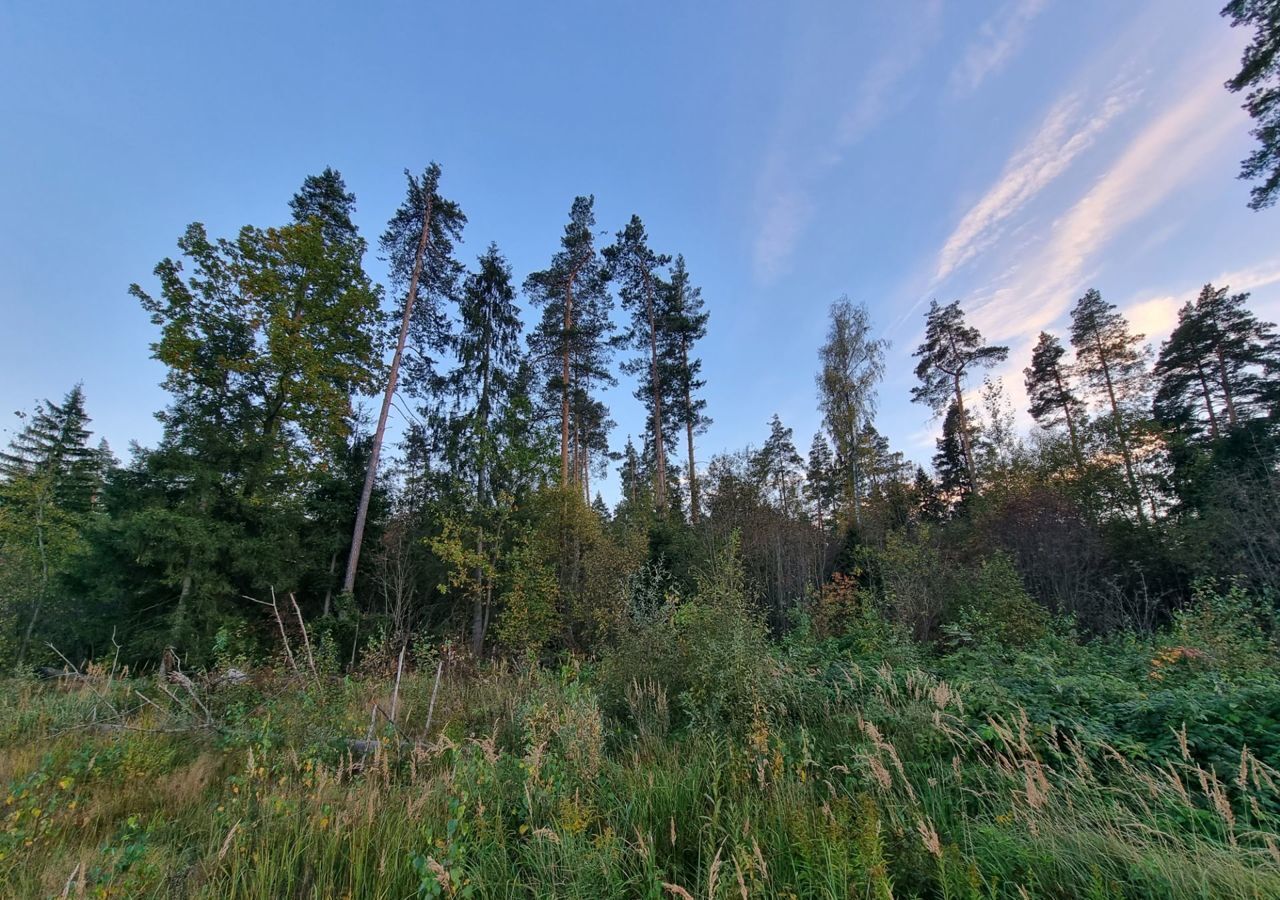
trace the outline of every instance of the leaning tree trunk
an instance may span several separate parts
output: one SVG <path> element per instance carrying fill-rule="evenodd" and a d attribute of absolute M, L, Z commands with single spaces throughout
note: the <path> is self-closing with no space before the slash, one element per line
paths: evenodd
<path fill-rule="evenodd" d="M 343 593 L 353 593 L 367 516 L 374 486 L 389 413 L 397 385 L 399 370 L 408 334 L 424 258 L 429 243 L 433 201 L 428 195 L 421 235 L 419 239 L 396 346 L 382 403 L 355 521 L 350 551 L 343 586 Z"/>
<path fill-rule="evenodd" d="M 1072 453 L 1077 465 L 1077 470 L 1083 470 L 1083 458 L 1079 446 L 1075 422 L 1071 409 L 1071 405 L 1067 398 L 1066 388 L 1063 383 L 1060 369 L 1055 364 L 1054 369 L 1054 376 L 1059 398 L 1063 398 L 1062 406 L 1068 431 Z"/>

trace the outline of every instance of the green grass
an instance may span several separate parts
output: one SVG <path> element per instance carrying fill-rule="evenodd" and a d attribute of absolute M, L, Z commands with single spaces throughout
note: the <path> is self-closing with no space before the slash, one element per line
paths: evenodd
<path fill-rule="evenodd" d="M 1279 775 L 1246 750 L 1229 770 L 1216 770 L 1174 734 L 1172 753 L 1130 753 L 1035 719 L 1014 705 L 993 716 L 989 700 L 977 711 L 949 684 L 926 672 L 828 659 L 821 665 L 778 657 L 767 661 L 773 699 L 718 725 L 653 683 L 632 685 L 625 707 L 602 709 L 591 669 L 519 671 L 502 666 L 445 678 L 430 735 L 422 735 L 432 683 L 428 674 L 409 674 L 400 689 L 399 731 L 380 723 L 381 750 L 360 760 L 345 742 L 364 737 L 374 701 L 388 709 L 392 685 L 379 679 L 306 679 L 262 672 L 254 685 L 197 689 L 215 726 L 178 689 L 170 699 L 151 680 L 101 679 L 66 689 L 14 679 L 0 687 L 0 784 L 4 785 L 0 846 L 0 895 L 18 897 L 726 897 L 1280 897 Z"/>

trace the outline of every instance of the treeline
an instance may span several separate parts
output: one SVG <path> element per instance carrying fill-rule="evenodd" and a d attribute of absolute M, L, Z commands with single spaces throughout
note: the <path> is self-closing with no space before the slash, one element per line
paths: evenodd
<path fill-rule="evenodd" d="M 964 642 L 983 630 L 1013 637 L 1051 615 L 1069 617 L 1087 634 L 1157 626 L 1186 601 L 1197 578 L 1234 578 L 1260 593 L 1280 590 L 1280 338 L 1248 310 L 1247 295 L 1207 284 L 1156 354 L 1096 290 L 1078 299 L 1066 338 L 1042 333 L 1024 377 L 1035 433 L 1023 436 L 999 380 L 982 376 L 1009 353 L 987 343 L 956 302 L 929 307 L 911 397 L 943 420 L 931 472 L 910 463 L 874 428 L 886 350 L 865 308 L 842 298 L 831 306 L 828 336 L 813 363 L 823 424 L 805 458 L 777 414 L 760 446 L 701 460 L 696 445 L 708 423 L 699 350 L 709 315 L 683 257 L 657 251 L 636 215 L 611 237 L 597 227 L 590 195 L 574 199 L 557 252 L 520 284 L 494 243 L 468 265 L 461 260 L 465 213 L 442 193 L 437 165 L 407 179 L 406 195 L 378 243 L 390 275 L 384 287 L 365 273 L 366 242 L 352 222 L 355 199 L 333 169 L 306 179 L 284 224 L 216 239 L 195 223 L 179 238 L 180 257 L 159 263 L 152 288 L 130 288 L 159 329 L 151 353 L 167 367 L 163 436 L 155 448 L 132 447 L 127 465 L 93 441 L 82 388 L 34 410 L 0 459 L 0 662 L 23 666 L 113 654 L 143 664 L 170 647 L 191 664 L 266 652 L 283 626 L 264 603 L 295 610 L 321 652 L 344 665 L 421 640 L 452 639 L 476 655 L 587 653 L 623 639 L 646 605 L 686 593 L 728 550 L 739 554 L 751 594 L 773 630 L 849 634 L 870 620 L 891 621 L 923 642 Z M 622 372 L 634 375 L 645 431 L 618 450 L 602 392 Z M 409 424 L 395 454 L 383 450 L 391 407 Z M 595 486 L 616 466 L 622 498 L 609 510 Z M 381 398 L 367 417 L 358 398 Z"/>

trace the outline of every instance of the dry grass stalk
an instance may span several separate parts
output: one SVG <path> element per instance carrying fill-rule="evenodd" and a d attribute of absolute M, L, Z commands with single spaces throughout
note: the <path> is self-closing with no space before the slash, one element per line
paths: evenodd
<path fill-rule="evenodd" d="M 938 835 L 931 822 L 926 819 L 919 819 L 917 825 L 917 829 L 921 837 L 923 843 L 927 851 L 936 858 L 941 858 L 942 853 L 940 841 Z"/>
<path fill-rule="evenodd" d="M 217 855 L 217 859 L 220 863 L 224 859 L 231 846 L 235 836 L 241 824 L 241 820 L 238 820 L 229 830 L 225 838 Z"/>
<path fill-rule="evenodd" d="M 407 648 L 407 644 L 403 644 L 399 655 L 396 676 L 392 695 L 390 715 L 388 717 L 393 725 L 397 725 L 398 700 L 403 668 L 405 653 Z"/>
<path fill-rule="evenodd" d="M 429 704 L 427 716 L 424 728 L 422 733 L 424 738 L 429 737 L 436 701 L 438 691 L 442 674 L 444 661 L 442 656 L 438 662 L 434 683 Z"/>
<path fill-rule="evenodd" d="M 723 847 L 723 843 L 717 850 L 710 867 L 708 879 L 708 890 L 707 894 L 708 900 L 714 900 L 719 876 L 719 872 L 723 862 L 721 856 Z"/>
<path fill-rule="evenodd" d="M 80 873 L 83 866 L 83 862 L 78 862 L 72 871 L 67 880 L 61 895 L 63 899 L 71 896 L 71 890 L 76 881 L 77 877 Z M 83 895 L 83 883 L 81 883 L 77 892 L 77 896 Z"/>

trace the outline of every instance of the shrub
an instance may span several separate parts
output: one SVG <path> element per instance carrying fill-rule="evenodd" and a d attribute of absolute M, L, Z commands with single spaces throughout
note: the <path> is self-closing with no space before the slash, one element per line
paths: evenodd
<path fill-rule="evenodd" d="M 748 601 L 745 575 L 735 535 L 696 578 L 696 593 L 692 601 L 677 608 L 673 618 L 673 632 L 682 657 L 685 686 L 678 699 L 693 721 L 709 725 L 726 725 L 734 729 L 746 728 L 770 704 L 774 666 L 765 618 Z"/>
<path fill-rule="evenodd" d="M 940 550 L 933 543 L 928 529 L 922 528 L 914 538 L 896 532 L 889 535 L 879 559 L 880 577 L 883 587 L 886 612 L 896 622 L 909 629 L 919 641 L 933 638 L 946 613 L 953 588 L 950 571 L 944 564 Z"/>
<path fill-rule="evenodd" d="M 950 638 L 960 643 L 993 644 L 1008 646 L 1027 646 L 1043 638 L 1048 630 L 1048 614 L 1027 593 L 1021 576 L 1008 555 L 999 552 L 983 561 L 972 577 L 959 579 L 956 587 L 955 618 L 946 628 Z"/>

